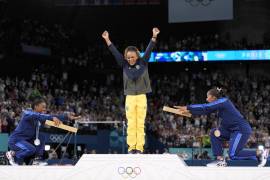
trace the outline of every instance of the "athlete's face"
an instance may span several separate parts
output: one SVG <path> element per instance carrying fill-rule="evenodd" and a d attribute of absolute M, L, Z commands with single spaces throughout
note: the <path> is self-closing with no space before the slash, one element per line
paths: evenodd
<path fill-rule="evenodd" d="M 137 52 L 132 51 L 128 51 L 126 55 L 126 58 L 128 62 L 130 65 L 134 65 L 136 62 L 138 58 L 137 54 L 135 53 Z"/>
<path fill-rule="evenodd" d="M 207 98 L 206 101 L 210 103 L 211 102 L 215 101 L 217 98 L 216 97 L 212 95 L 208 92 L 207 94 Z"/>
<path fill-rule="evenodd" d="M 37 112 L 42 113 L 46 113 L 46 103 L 43 102 L 41 103 L 37 105 L 36 105 L 34 110 Z"/>

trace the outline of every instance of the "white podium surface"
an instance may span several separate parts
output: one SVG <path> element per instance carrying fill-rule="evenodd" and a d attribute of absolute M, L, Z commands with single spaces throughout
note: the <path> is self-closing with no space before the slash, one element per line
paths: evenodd
<path fill-rule="evenodd" d="M 222 167 L 218 168 L 198 167 L 190 167 L 186 166 L 185 162 L 176 155 L 170 154 L 153 155 L 147 154 L 84 154 L 75 166 L 0 166 L 0 180 L 120 180 L 124 179 L 145 180 L 270 180 L 270 168 L 268 167 L 263 168 L 253 167 Z"/>

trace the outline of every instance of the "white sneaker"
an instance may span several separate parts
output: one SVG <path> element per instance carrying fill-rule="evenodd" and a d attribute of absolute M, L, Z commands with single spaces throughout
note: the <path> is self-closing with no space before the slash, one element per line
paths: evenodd
<path fill-rule="evenodd" d="M 226 161 L 224 160 L 218 160 L 214 161 L 210 163 L 209 163 L 205 166 L 210 167 L 226 167 L 227 165 Z"/>
<path fill-rule="evenodd" d="M 15 161 L 14 159 L 15 153 L 14 151 L 7 151 L 6 154 L 7 159 L 9 160 L 9 164 L 13 166 L 18 166 L 18 165 Z"/>
<path fill-rule="evenodd" d="M 39 166 L 46 166 L 49 164 L 47 162 L 39 160 L 34 160 L 32 164 L 32 165 Z"/>
<path fill-rule="evenodd" d="M 258 167 L 264 167 L 266 165 L 269 154 L 269 150 L 268 149 L 264 149 L 259 158 L 259 162 Z"/>

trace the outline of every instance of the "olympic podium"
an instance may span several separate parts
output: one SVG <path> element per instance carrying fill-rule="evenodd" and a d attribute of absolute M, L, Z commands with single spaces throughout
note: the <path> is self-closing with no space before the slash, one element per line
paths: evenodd
<path fill-rule="evenodd" d="M 0 180 L 69 180 L 120 180 L 124 179 L 147 180 L 224 180 L 238 179 L 253 180 L 270 180 L 270 168 L 268 167 L 261 168 L 255 167 L 223 167 L 219 168 L 197 167 L 188 167 L 183 160 L 176 155 L 172 154 L 153 155 L 143 154 L 84 154 L 75 166 L 0 166 Z"/>

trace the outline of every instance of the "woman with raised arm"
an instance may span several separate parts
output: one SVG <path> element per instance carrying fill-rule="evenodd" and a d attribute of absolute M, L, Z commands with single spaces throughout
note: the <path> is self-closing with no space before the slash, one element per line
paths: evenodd
<path fill-rule="evenodd" d="M 126 112 L 127 124 L 127 136 L 128 152 L 131 154 L 139 153 L 143 153 L 144 149 L 145 139 L 145 121 L 147 110 L 147 99 L 146 94 L 151 92 L 150 81 L 148 71 L 148 62 L 153 48 L 156 42 L 157 36 L 160 32 L 158 28 L 153 28 L 152 32 L 153 34 L 151 39 L 145 52 L 142 57 L 137 47 L 133 46 L 128 46 L 124 51 L 124 55 L 121 54 L 110 40 L 108 31 L 104 31 L 102 35 L 106 43 L 117 62 L 119 66 L 121 66 L 123 70 L 124 93 L 126 96 L 125 108 Z"/>

